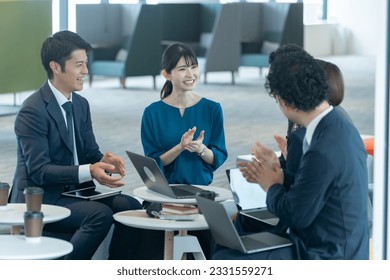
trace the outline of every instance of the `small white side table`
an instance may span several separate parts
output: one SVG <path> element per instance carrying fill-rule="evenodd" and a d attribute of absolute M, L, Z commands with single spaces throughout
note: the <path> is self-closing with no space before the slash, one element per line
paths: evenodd
<path fill-rule="evenodd" d="M 125 211 L 114 214 L 114 219 L 119 222 L 127 226 L 146 229 L 157 230 L 165 230 L 164 259 L 169 260 L 181 260 L 184 253 L 192 253 L 195 259 L 205 260 L 205 257 L 196 236 L 187 235 L 187 230 L 204 230 L 208 229 L 207 223 L 202 214 L 196 214 L 196 217 L 194 221 L 185 221 L 163 220 L 149 217 L 144 210 L 131 210 L 129 211 Z M 179 231 L 179 235 L 174 235 L 174 231 Z"/>
<path fill-rule="evenodd" d="M 15 234 L 19 234 L 19 227 L 24 225 L 24 213 L 26 210 L 26 203 L 9 203 L 5 208 L 0 209 L 0 225 L 8 225 L 12 226 L 12 231 L 11 233 Z M 70 216 L 71 211 L 64 207 L 53 205 L 46 204 L 42 204 L 41 210 L 44 215 L 43 222 L 44 224 L 58 221 L 67 217 Z"/>
<path fill-rule="evenodd" d="M 14 260 L 39 259 L 53 259 L 61 257 L 70 253 L 73 249 L 73 245 L 69 242 L 59 239 L 52 238 L 46 237 L 41 237 L 40 242 L 34 243 L 26 241 L 25 236 L 23 235 L 0 235 L 0 259 Z"/>

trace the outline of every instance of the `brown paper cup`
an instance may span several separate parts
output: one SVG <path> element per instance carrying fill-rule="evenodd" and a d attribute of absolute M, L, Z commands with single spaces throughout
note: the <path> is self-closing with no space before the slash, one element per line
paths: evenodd
<path fill-rule="evenodd" d="M 5 183 L 0 183 L 0 209 L 5 208 L 7 207 L 8 201 L 9 191 L 10 187 L 9 184 Z"/>
<path fill-rule="evenodd" d="M 26 241 L 34 243 L 36 243 L 40 242 L 41 237 L 42 233 L 43 223 L 43 218 L 44 216 L 42 212 L 41 212 L 28 211 L 24 213 L 24 228 Z"/>
<path fill-rule="evenodd" d="M 25 198 L 27 211 L 31 211 L 40 212 L 41 210 L 42 203 L 44 191 L 42 188 L 36 187 L 26 187 L 24 191 Z"/>

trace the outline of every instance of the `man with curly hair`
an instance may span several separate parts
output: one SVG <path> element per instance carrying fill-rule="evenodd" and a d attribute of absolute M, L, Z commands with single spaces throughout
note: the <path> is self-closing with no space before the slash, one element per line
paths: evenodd
<path fill-rule="evenodd" d="M 249 182 L 258 183 L 267 193 L 267 208 L 279 217 L 281 222 L 288 226 L 288 237 L 293 242 L 293 246 L 254 254 L 245 255 L 237 251 L 226 249 L 218 250 L 213 259 L 330 259 L 337 260 L 368 259 L 369 245 L 369 229 L 367 217 L 367 198 L 368 188 L 366 159 L 367 155 L 359 133 L 352 123 L 344 117 L 328 103 L 328 85 L 323 71 L 313 57 L 300 47 L 293 45 L 284 45 L 270 55 L 270 69 L 265 86 L 270 96 L 275 99 L 284 115 L 290 120 L 306 128 L 303 147 L 303 155 L 296 174 L 284 174 L 274 153 L 260 143 L 256 143 L 252 151 L 256 159 L 249 163 L 239 163 L 243 175 Z"/>

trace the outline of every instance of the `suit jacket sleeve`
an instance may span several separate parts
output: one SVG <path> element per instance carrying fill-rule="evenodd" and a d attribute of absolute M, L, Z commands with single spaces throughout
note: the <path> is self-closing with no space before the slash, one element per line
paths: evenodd
<path fill-rule="evenodd" d="M 309 152 L 303 157 L 299 172 L 295 178 L 295 183 L 291 186 L 290 190 L 286 190 L 282 185 L 278 184 L 273 185 L 269 190 L 267 194 L 267 205 L 271 212 L 276 213 L 285 224 L 300 228 L 304 228 L 311 224 L 318 214 L 326 201 L 327 191 L 335 173 L 332 163 L 328 161 L 327 157 L 323 157 L 319 154 L 313 154 Z"/>

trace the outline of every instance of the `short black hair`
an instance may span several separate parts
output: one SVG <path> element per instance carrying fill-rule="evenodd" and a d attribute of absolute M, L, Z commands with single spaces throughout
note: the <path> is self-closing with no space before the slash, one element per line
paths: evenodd
<path fill-rule="evenodd" d="M 274 97 L 279 96 L 283 101 L 299 110 L 306 111 L 311 111 L 323 101 L 328 99 L 329 92 L 326 78 L 324 72 L 313 57 L 300 46 L 292 44 L 288 44 L 280 47 L 275 51 L 271 53 L 269 59 L 270 65 L 270 69 L 266 79 L 265 87 L 270 96 Z"/>
<path fill-rule="evenodd" d="M 80 49 L 85 50 L 88 54 L 92 49 L 91 45 L 83 39 L 77 34 L 71 31 L 65 30 L 56 33 L 46 39 L 43 43 L 41 49 L 41 61 L 47 73 L 48 78 L 51 79 L 53 78 L 53 73 L 50 67 L 50 62 L 53 61 L 57 62 L 61 67 L 64 72 L 65 62 L 70 59 L 72 52 Z"/>

